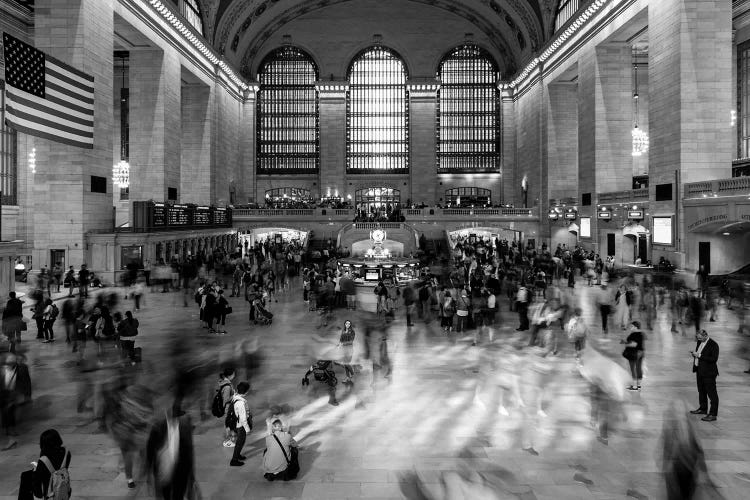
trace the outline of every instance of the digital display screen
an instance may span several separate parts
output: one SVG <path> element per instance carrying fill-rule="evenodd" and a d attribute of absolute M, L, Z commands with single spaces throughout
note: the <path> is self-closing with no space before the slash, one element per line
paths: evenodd
<path fill-rule="evenodd" d="M 367 269 L 365 275 L 365 279 L 369 281 L 378 281 L 380 278 L 379 274 L 377 270 L 375 270 Z"/>
<path fill-rule="evenodd" d="M 153 210 L 153 226 L 166 226 L 167 218 L 166 214 L 167 210 L 164 204 L 156 203 Z"/>
<path fill-rule="evenodd" d="M 591 217 L 580 217 L 580 236 L 582 237 L 591 238 Z"/>
<path fill-rule="evenodd" d="M 577 212 L 571 211 L 565 213 L 565 219 L 568 220 L 575 220 L 577 217 Z"/>
<path fill-rule="evenodd" d="M 658 244 L 673 245 L 672 217 L 653 217 L 653 242 Z"/>
<path fill-rule="evenodd" d="M 610 220 L 612 217 L 612 212 L 608 211 L 603 211 L 598 213 L 598 218 L 601 219 L 606 220 Z"/>

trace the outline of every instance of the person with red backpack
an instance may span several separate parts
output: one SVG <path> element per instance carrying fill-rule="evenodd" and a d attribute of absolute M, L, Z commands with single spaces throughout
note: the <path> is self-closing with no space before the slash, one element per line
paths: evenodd
<path fill-rule="evenodd" d="M 39 462 L 32 462 L 33 469 L 23 472 L 21 476 L 18 500 L 32 500 L 37 497 L 51 500 L 68 500 L 72 494 L 70 475 L 68 470 L 71 460 L 71 454 L 63 445 L 62 438 L 56 429 L 48 429 L 40 435 L 40 446 L 41 452 Z"/>

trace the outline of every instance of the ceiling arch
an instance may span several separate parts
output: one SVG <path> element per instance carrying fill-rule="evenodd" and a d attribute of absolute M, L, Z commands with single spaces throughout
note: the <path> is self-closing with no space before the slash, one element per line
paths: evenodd
<path fill-rule="evenodd" d="M 411 2 L 426 4 L 462 17 L 474 25 L 488 37 L 502 57 L 504 66 L 511 72 L 520 67 L 547 41 L 559 0 L 404 0 Z M 264 42 L 291 21 L 310 12 L 330 6 L 356 0 L 202 0 L 210 4 L 213 45 L 230 61 L 241 68 L 242 72 L 248 76 L 253 61 Z"/>

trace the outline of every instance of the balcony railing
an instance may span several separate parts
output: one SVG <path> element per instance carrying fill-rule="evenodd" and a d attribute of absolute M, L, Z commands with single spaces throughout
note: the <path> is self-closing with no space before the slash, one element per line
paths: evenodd
<path fill-rule="evenodd" d="M 704 181 L 685 184 L 684 195 L 685 198 L 696 198 L 715 197 L 722 196 L 726 197 L 731 196 L 739 196 L 750 195 L 750 177 L 732 177 L 734 178 L 711 180 L 713 181 Z"/>
<path fill-rule="evenodd" d="M 474 217 L 507 218 L 529 218 L 538 217 L 538 208 L 443 208 L 429 207 L 418 209 L 403 209 L 402 214 L 408 220 L 439 219 L 443 217 L 457 218 Z M 233 209 L 233 216 L 234 220 L 261 219 L 269 219 L 310 220 L 321 219 L 344 220 L 353 221 L 355 214 L 355 209 L 326 209 L 322 208 L 306 209 L 271 209 L 258 208 L 254 209 Z M 385 224 L 399 224 L 397 223 L 381 223 L 381 227 Z"/>
<path fill-rule="evenodd" d="M 649 192 L 648 188 L 641 188 L 643 189 L 638 189 L 600 193 L 598 195 L 598 203 L 619 203 L 633 201 L 639 201 L 648 200 L 649 196 Z"/>

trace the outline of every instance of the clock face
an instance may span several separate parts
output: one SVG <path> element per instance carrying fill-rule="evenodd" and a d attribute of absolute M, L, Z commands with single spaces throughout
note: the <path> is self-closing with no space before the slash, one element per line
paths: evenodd
<path fill-rule="evenodd" d="M 371 235 L 372 239 L 377 243 L 380 243 L 384 241 L 386 236 L 385 231 L 381 229 L 376 229 L 374 230 L 373 230 Z"/>

